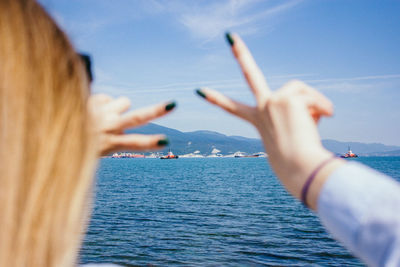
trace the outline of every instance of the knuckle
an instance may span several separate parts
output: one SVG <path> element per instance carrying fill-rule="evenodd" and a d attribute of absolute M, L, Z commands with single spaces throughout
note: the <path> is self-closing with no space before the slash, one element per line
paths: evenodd
<path fill-rule="evenodd" d="M 99 100 L 109 99 L 110 97 L 107 95 L 103 93 L 97 93 L 99 94 L 95 94 L 90 97 L 90 98 L 94 99 Z"/>
<path fill-rule="evenodd" d="M 118 138 L 119 136 L 120 135 L 115 135 L 113 134 L 108 136 L 108 143 L 113 146 L 119 146 L 123 144 L 123 140 L 120 139 L 122 138 Z"/>
<path fill-rule="evenodd" d="M 284 85 L 284 87 L 288 89 L 289 90 L 295 91 L 300 89 L 305 86 L 304 82 L 301 81 L 296 79 L 292 79 L 294 80 L 291 80 Z"/>
<path fill-rule="evenodd" d="M 279 105 L 282 100 L 280 96 L 279 98 L 279 96 L 275 94 L 273 95 L 269 98 L 267 102 L 267 106 L 270 106 L 268 107 Z"/>
<path fill-rule="evenodd" d="M 225 105 L 224 109 L 228 112 L 233 114 L 236 113 L 236 110 L 233 106 L 229 105 Z"/>
<path fill-rule="evenodd" d="M 127 101 L 128 102 L 129 101 L 130 103 L 130 99 L 129 98 L 125 96 L 120 96 L 122 97 L 117 98 L 122 101 Z"/>
<path fill-rule="evenodd" d="M 113 135 L 112 135 L 109 134 L 102 137 L 102 142 L 103 146 L 108 148 L 109 149 L 115 149 L 119 147 L 120 145 L 120 143 L 118 139 Z"/>
<path fill-rule="evenodd" d="M 291 95 L 284 95 L 282 96 L 274 96 L 270 98 L 268 102 L 268 106 L 269 108 L 278 107 L 286 107 L 284 108 L 294 105 L 296 102 L 296 97 Z"/>
<path fill-rule="evenodd" d="M 288 84 L 294 86 L 298 86 L 303 84 L 303 82 L 297 79 L 293 79 L 289 81 Z"/>
<path fill-rule="evenodd" d="M 101 94 L 95 94 L 89 97 L 89 104 L 94 105 L 100 104 L 109 100 L 111 98 L 108 95 L 100 93 Z"/>
<path fill-rule="evenodd" d="M 288 106 L 293 106 L 298 104 L 300 102 L 297 100 L 300 100 L 296 97 L 287 97 L 285 104 Z"/>
<path fill-rule="evenodd" d="M 285 107 L 286 108 L 292 105 L 293 103 L 293 102 L 292 98 L 289 97 L 285 97 L 281 99 L 280 104 L 281 107 Z"/>
<path fill-rule="evenodd" d="M 130 99 L 124 96 L 125 97 L 121 97 L 120 96 L 119 101 L 126 105 L 130 105 L 131 103 Z"/>
<path fill-rule="evenodd" d="M 141 117 L 136 117 L 136 116 L 132 118 L 131 119 L 131 123 L 133 126 L 140 125 L 146 122 L 146 120 L 145 119 Z"/>
<path fill-rule="evenodd" d="M 110 98 L 111 97 L 106 94 L 102 93 L 97 93 L 99 94 L 95 94 L 94 97 L 96 97 L 106 99 Z"/>

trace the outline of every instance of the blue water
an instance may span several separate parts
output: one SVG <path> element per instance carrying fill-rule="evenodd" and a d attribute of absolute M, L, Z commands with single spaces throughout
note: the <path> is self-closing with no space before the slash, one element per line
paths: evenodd
<path fill-rule="evenodd" d="M 269 265 L 300 266 L 308 265 L 357 266 L 362 265 L 326 233 L 316 216 L 286 192 L 272 172 L 266 160 L 261 158 L 215 158 L 211 159 L 187 159 L 169 160 L 147 159 L 103 159 L 99 168 L 93 214 L 81 253 L 81 263 L 114 263 L 126 266 L 141 266 L 145 265 L 164 266 L 261 266 Z M 361 158 L 357 160 L 392 176 L 400 181 L 400 158 Z"/>

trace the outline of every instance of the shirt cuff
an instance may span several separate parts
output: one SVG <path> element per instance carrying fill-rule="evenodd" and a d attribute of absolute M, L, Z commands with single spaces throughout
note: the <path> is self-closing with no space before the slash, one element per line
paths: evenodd
<path fill-rule="evenodd" d="M 396 262 L 398 265 L 400 258 L 400 185 L 394 180 L 370 168 L 358 163 L 350 162 L 336 169 L 329 177 L 323 186 L 318 199 L 318 214 L 323 224 L 332 235 L 341 242 L 356 255 L 362 259 L 368 264 L 374 266 L 381 266 Z"/>

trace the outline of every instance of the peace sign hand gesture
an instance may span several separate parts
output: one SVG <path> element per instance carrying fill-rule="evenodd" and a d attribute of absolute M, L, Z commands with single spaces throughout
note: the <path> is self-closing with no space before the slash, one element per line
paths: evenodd
<path fill-rule="evenodd" d="M 333 105 L 325 96 L 301 81 L 290 81 L 274 93 L 270 90 L 262 73 L 245 44 L 238 35 L 226 34 L 233 53 L 238 62 L 248 84 L 256 99 L 256 106 L 249 106 L 231 99 L 216 91 L 206 88 L 199 89 L 197 93 L 211 103 L 220 107 L 228 112 L 249 122 L 256 127 L 261 136 L 272 167 L 282 182 L 294 196 L 299 197 L 301 189 L 310 173 L 323 161 L 333 156 L 322 146 L 317 127 L 317 123 L 322 116 L 333 116 Z M 315 208 L 319 191 L 325 179 L 321 179 L 311 185 L 310 192 L 310 206 Z"/>
<path fill-rule="evenodd" d="M 99 155 L 106 155 L 112 152 L 123 151 L 137 151 L 156 150 L 161 149 L 168 144 L 168 139 L 163 135 L 124 134 L 125 130 L 141 126 L 155 119 L 163 116 L 171 112 L 176 106 L 176 102 L 163 103 L 148 107 L 132 111 L 128 111 L 131 105 L 130 101 L 127 97 L 113 98 L 104 94 L 96 94 L 90 96 L 88 103 L 89 112 L 93 119 L 94 125 L 94 131 L 99 140 L 98 151 Z"/>

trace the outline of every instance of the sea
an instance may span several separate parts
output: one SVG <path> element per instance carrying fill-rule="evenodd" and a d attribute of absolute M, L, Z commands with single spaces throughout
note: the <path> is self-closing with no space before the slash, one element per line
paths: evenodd
<path fill-rule="evenodd" d="M 92 216 L 80 255 L 80 264 L 97 263 L 112 263 L 124 266 L 362 266 L 362 262 L 355 258 L 326 232 L 316 215 L 288 194 L 274 174 L 265 158 L 212 158 L 165 160 L 153 159 L 119 159 L 107 158 L 101 160 L 97 174 Z M 354 160 L 367 165 L 391 176 L 400 181 L 400 157 L 361 157 Z"/>

